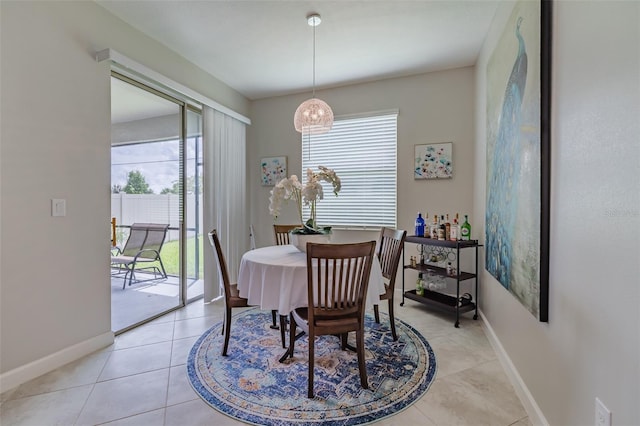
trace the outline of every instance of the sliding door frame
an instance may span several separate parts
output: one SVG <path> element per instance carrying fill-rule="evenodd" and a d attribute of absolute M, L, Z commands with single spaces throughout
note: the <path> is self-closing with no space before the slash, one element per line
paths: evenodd
<path fill-rule="evenodd" d="M 177 305 L 115 332 L 117 335 L 154 320 L 169 313 L 182 308 L 187 304 L 203 298 L 203 295 L 194 297 L 187 301 L 187 227 L 185 223 L 187 215 L 187 193 L 186 189 L 187 175 L 187 158 L 186 158 L 188 131 L 187 115 L 189 110 L 200 115 L 201 123 L 200 127 L 202 130 L 202 106 L 185 99 L 153 87 L 142 78 L 133 78 L 111 69 L 111 76 L 178 105 L 180 110 L 179 151 L 179 184 L 180 204 L 178 216 L 179 248 L 179 299 Z M 197 166 L 196 168 L 196 180 L 197 178 Z M 195 213 L 197 219 L 199 213 Z"/>

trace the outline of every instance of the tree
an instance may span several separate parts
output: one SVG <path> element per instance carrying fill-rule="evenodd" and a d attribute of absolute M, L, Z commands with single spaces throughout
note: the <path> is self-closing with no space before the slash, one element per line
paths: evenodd
<path fill-rule="evenodd" d="M 178 194 L 178 191 L 175 184 L 173 184 L 175 185 L 171 188 L 166 187 L 161 190 L 160 194 L 164 194 L 162 195 L 169 194 Z"/>
<path fill-rule="evenodd" d="M 196 181 L 194 176 L 187 176 L 186 190 L 189 195 L 195 193 L 195 185 Z M 171 188 L 166 187 L 162 189 L 161 194 L 179 194 L 179 181 L 174 181 Z M 202 176 L 198 176 L 198 182 L 199 186 L 198 189 L 198 193 L 202 193 Z"/>
<path fill-rule="evenodd" d="M 126 186 L 121 190 L 129 194 L 153 194 L 153 190 L 149 186 L 145 178 L 139 170 L 135 170 L 129 172 Z"/>
<path fill-rule="evenodd" d="M 114 194 L 120 194 L 118 193 L 123 192 L 122 187 L 120 184 L 114 184 L 112 187 L 112 191 L 110 191 Z"/>

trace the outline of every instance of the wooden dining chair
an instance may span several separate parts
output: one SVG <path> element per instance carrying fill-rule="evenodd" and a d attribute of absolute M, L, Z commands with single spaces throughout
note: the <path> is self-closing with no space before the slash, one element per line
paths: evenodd
<path fill-rule="evenodd" d="M 231 284 L 225 259 L 217 233 L 216 229 L 213 229 L 208 235 L 210 243 L 214 250 L 218 266 L 223 282 L 225 313 L 224 321 L 222 329 L 222 333 L 225 337 L 222 355 L 227 356 L 228 345 L 230 337 L 232 313 L 232 308 L 248 307 L 248 300 L 239 296 L 239 292 L 236 284 Z"/>
<path fill-rule="evenodd" d="M 368 389 L 364 347 L 364 321 L 365 301 L 373 257 L 375 253 L 375 241 L 361 243 L 343 244 L 307 244 L 307 271 L 308 307 L 296 308 L 290 315 L 290 342 L 287 356 L 293 357 L 297 326 L 309 336 L 309 359 L 308 398 L 314 398 L 314 367 L 315 337 L 322 335 L 340 335 L 342 340 L 342 349 L 346 346 L 347 334 L 352 331 L 356 331 L 356 348 L 361 385 L 364 389 Z"/>
<path fill-rule="evenodd" d="M 290 244 L 289 231 L 301 226 L 299 225 L 283 225 L 273 224 L 274 230 L 276 245 L 286 245 Z M 280 329 L 281 333 L 281 337 L 283 349 L 286 345 L 285 340 L 285 330 L 286 316 L 281 315 L 279 321 L 279 326 L 276 322 L 277 318 L 277 310 L 272 310 L 272 324 L 269 328 L 276 329 Z"/>
<path fill-rule="evenodd" d="M 379 297 L 382 300 L 388 300 L 388 311 L 393 340 L 397 341 L 398 338 L 395 325 L 394 308 L 394 295 L 397 270 L 404 245 L 406 234 L 406 230 L 397 230 L 383 227 L 380 232 L 377 254 L 385 284 L 385 293 Z M 379 315 L 378 304 L 374 304 L 374 314 L 376 323 L 380 323 Z"/>
<path fill-rule="evenodd" d="M 273 224 L 275 236 L 276 245 L 285 245 L 290 244 L 289 231 L 301 226 L 299 225 L 281 225 Z"/>

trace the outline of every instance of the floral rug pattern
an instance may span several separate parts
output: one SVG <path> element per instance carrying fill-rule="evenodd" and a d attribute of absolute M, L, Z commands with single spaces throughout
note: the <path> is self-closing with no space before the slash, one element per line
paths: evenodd
<path fill-rule="evenodd" d="M 376 421 L 404 409 L 420 398 L 428 389 L 435 377 L 436 363 L 434 352 L 424 337 L 409 325 L 396 319 L 399 340 L 393 342 L 387 316 L 381 312 L 381 324 L 376 324 L 372 315 L 367 315 L 365 339 L 367 372 L 369 389 L 363 389 L 360 384 L 356 352 L 341 350 L 339 337 L 321 336 L 316 339 L 315 398 L 307 399 L 308 369 L 308 339 L 305 335 L 296 341 L 294 356 L 283 363 L 278 361 L 286 350 L 282 348 L 279 331 L 270 329 L 271 313 L 253 309 L 234 316 L 227 358 L 220 355 L 223 341 L 219 322 L 200 337 L 191 350 L 187 364 L 188 376 L 194 390 L 212 407 L 231 417 L 248 423 L 260 425 L 358 425 Z M 355 345 L 355 333 L 350 333 L 350 344 Z"/>

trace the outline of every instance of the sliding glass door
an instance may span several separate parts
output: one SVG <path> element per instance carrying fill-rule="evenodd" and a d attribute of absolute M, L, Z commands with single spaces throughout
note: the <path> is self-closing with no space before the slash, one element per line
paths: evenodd
<path fill-rule="evenodd" d="M 184 305 L 186 299 L 193 300 L 202 296 L 201 247 L 202 234 L 201 217 L 202 180 L 200 176 L 201 162 L 201 114 L 181 101 L 114 72 L 112 79 L 112 140 L 111 217 L 115 222 L 116 240 L 112 250 L 111 281 L 112 315 L 112 329 L 116 332 L 128 329 Z M 155 229 L 155 233 L 144 232 L 148 228 Z M 161 236 L 158 228 L 167 230 Z"/>
<path fill-rule="evenodd" d="M 186 121 L 187 135 L 185 148 L 186 152 L 184 164 L 185 170 L 185 185 L 186 205 L 185 224 L 186 238 L 185 251 L 187 296 L 187 303 L 202 298 L 204 286 L 203 273 L 204 268 L 203 261 L 203 250 L 207 249 L 206 233 L 203 228 L 203 159 L 202 152 L 203 148 L 202 129 L 202 113 L 189 108 L 186 112 Z"/>

